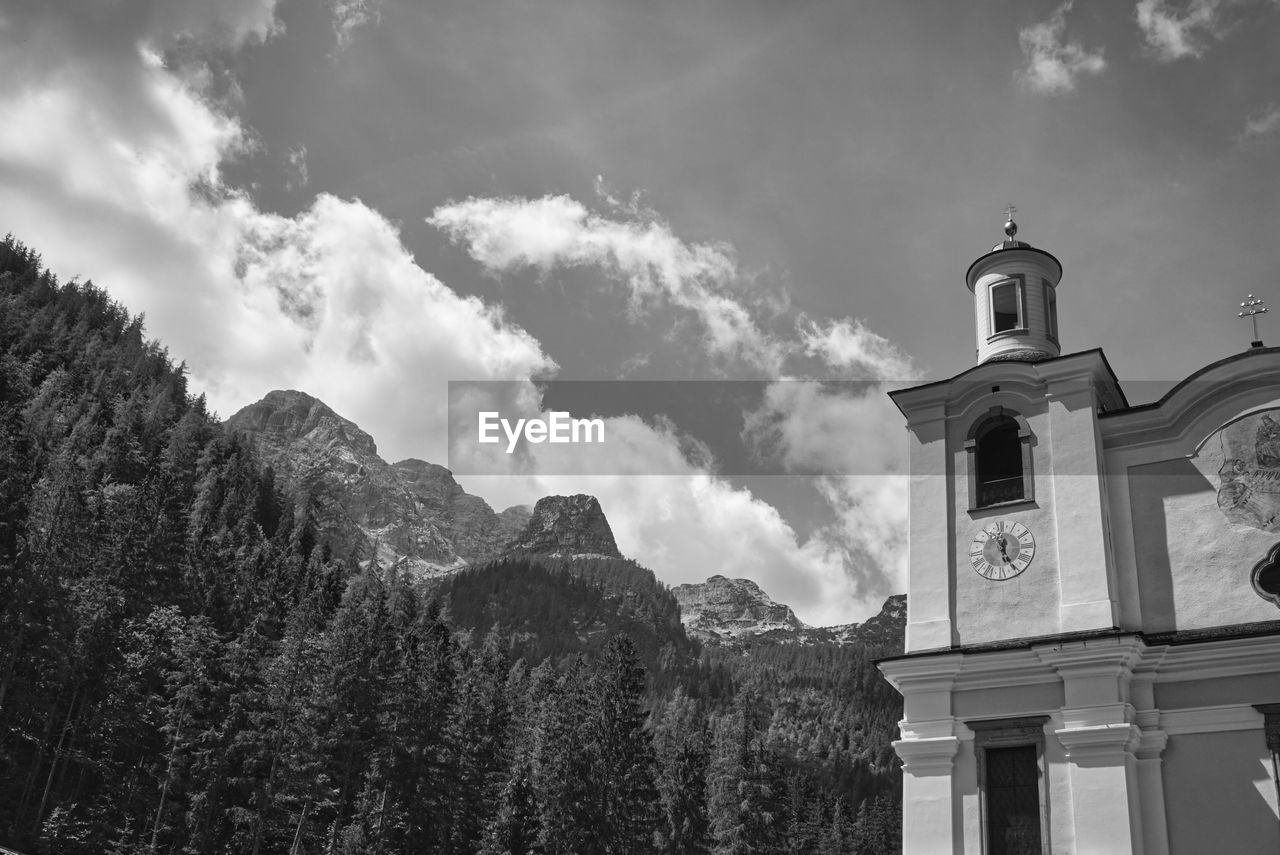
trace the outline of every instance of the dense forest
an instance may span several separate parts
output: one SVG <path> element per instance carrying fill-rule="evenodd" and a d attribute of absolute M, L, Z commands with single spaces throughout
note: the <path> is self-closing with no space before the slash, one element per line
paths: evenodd
<path fill-rule="evenodd" d="M 762 645 L 744 650 L 703 649 L 685 637 L 664 586 L 631 562 L 574 565 L 520 555 L 464 572 L 431 589 L 393 568 L 329 553 L 306 502 L 288 494 L 243 438 L 228 432 L 187 389 L 183 369 L 143 335 L 142 323 L 91 284 L 58 284 L 33 252 L 11 238 L 0 244 L 0 842 L 41 853 L 455 853 L 581 855 L 600 853 L 889 853 L 897 850 L 897 776 L 888 742 L 901 709 L 872 662 L 890 650 L 854 645 Z"/>

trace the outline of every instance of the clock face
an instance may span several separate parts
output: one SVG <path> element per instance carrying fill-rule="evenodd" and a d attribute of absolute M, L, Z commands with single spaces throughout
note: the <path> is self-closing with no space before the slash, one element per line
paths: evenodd
<path fill-rule="evenodd" d="M 975 534 L 970 546 L 969 557 L 973 570 L 988 579 L 998 581 L 1010 579 L 1022 573 L 1030 565 L 1035 553 L 1035 543 L 1032 534 L 1023 524 L 1010 521 L 994 521 Z"/>

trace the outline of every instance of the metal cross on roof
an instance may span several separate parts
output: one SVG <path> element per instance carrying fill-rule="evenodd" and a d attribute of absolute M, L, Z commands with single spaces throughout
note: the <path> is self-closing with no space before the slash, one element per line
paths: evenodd
<path fill-rule="evenodd" d="M 1263 345 L 1259 335 L 1257 315 L 1267 313 L 1269 309 L 1264 306 L 1264 300 L 1249 294 L 1246 300 L 1240 304 L 1245 311 L 1238 313 L 1238 317 L 1243 318 L 1248 317 L 1252 320 L 1253 328 L 1253 336 L 1252 347 L 1262 347 Z"/>
<path fill-rule="evenodd" d="M 1010 202 L 1006 207 L 1005 213 L 1006 219 L 1004 226 L 1004 230 L 1007 241 L 1013 241 L 1017 231 L 1017 226 L 1013 219 L 1013 215 L 1016 210 L 1015 206 Z"/>

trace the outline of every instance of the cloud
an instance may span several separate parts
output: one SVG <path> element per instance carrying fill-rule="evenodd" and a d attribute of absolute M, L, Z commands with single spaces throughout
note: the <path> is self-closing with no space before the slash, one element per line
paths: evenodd
<path fill-rule="evenodd" d="M 381 0 L 332 0 L 331 5 L 333 28 L 339 50 L 349 46 L 354 37 L 354 31 L 369 24 L 377 24 L 381 17 Z"/>
<path fill-rule="evenodd" d="M 285 159 L 286 175 L 286 190 L 292 190 L 305 188 L 309 182 L 309 173 L 307 159 L 307 149 L 305 145 L 299 144 L 287 150 Z"/>
<path fill-rule="evenodd" d="M 694 467 L 689 478 L 587 478 L 593 492 L 622 510 L 620 544 L 630 539 L 637 557 L 661 569 L 667 581 L 691 581 L 715 573 L 750 577 L 798 610 L 803 620 L 829 623 L 876 611 L 886 595 L 905 589 L 905 554 L 893 544 L 905 527 L 906 490 L 903 434 L 883 427 L 901 422 L 880 381 L 906 379 L 918 373 L 909 357 L 860 319 L 821 320 L 799 315 L 793 338 L 768 335 L 754 322 L 753 307 L 733 290 L 741 276 L 731 246 L 683 242 L 656 214 L 641 207 L 635 195 L 624 204 L 597 177 L 596 192 L 613 213 L 606 218 L 565 195 L 538 199 L 474 198 L 440 207 L 427 222 L 442 230 L 493 275 L 529 268 L 545 275 L 558 268 L 592 265 L 627 285 L 635 312 L 668 302 L 694 314 L 703 323 L 705 349 L 714 356 L 732 356 L 779 376 L 799 369 L 802 356 L 818 362 L 818 371 L 868 383 L 831 385 L 794 379 L 771 384 L 758 411 L 744 414 L 746 441 L 788 471 L 813 475 L 811 483 L 832 508 L 837 521 L 802 542 L 771 507 Z M 642 442 L 598 471 L 673 472 L 670 456 L 629 456 L 651 446 Z M 557 472 L 552 446 L 540 446 L 526 472 Z M 661 448 L 686 450 L 673 433 Z M 554 486 L 559 479 L 540 476 L 540 487 Z M 578 458 L 573 471 L 592 471 Z"/>
<path fill-rule="evenodd" d="M 1248 118 L 1243 129 L 1238 137 L 1238 141 L 1243 143 L 1271 135 L 1280 129 L 1280 105 L 1271 104 L 1257 115 Z"/>
<path fill-rule="evenodd" d="M 750 307 L 732 289 L 741 276 L 732 248 L 726 244 L 688 243 L 676 237 L 666 223 L 632 205 L 633 218 L 625 220 L 602 217 L 566 195 L 538 198 L 472 198 L 438 207 L 427 221 L 464 247 L 491 275 L 533 267 L 544 275 L 559 267 L 595 266 L 628 286 L 631 310 L 638 315 L 665 303 L 692 313 L 702 323 L 704 349 L 716 356 L 734 359 L 773 374 L 781 370 L 786 348 L 757 325 Z"/>
<path fill-rule="evenodd" d="M 802 317 L 798 325 L 802 345 L 807 355 L 821 358 L 828 366 L 842 370 L 841 377 L 847 379 L 902 380 L 912 377 L 916 372 L 911 359 L 886 338 L 870 330 L 862 319 L 845 319 L 822 322 Z"/>
<path fill-rule="evenodd" d="M 1019 43 L 1027 63 L 1018 73 L 1019 80 L 1031 91 L 1045 95 L 1060 95 L 1075 91 L 1077 78 L 1081 75 L 1099 75 L 1105 70 L 1106 64 L 1101 49 L 1093 52 L 1087 51 L 1079 41 L 1065 42 L 1066 16 L 1073 4 L 1069 0 L 1057 8 L 1048 19 L 1019 31 Z"/>
<path fill-rule="evenodd" d="M 599 498 L 622 553 L 655 570 L 666 584 L 701 582 L 714 573 L 753 579 L 772 595 L 792 606 L 801 619 L 815 625 L 842 623 L 874 614 L 888 594 L 897 591 L 864 552 L 843 542 L 848 530 L 843 522 L 805 539 L 768 502 L 708 471 L 715 466 L 706 447 L 692 441 L 672 422 L 625 415 L 603 418 L 606 444 L 522 444 L 516 455 L 508 455 L 497 446 L 460 442 L 449 462 L 457 471 L 511 472 L 500 475 L 461 475 L 459 481 L 499 507 L 533 503 L 543 495 L 587 492 Z M 499 409 L 505 418 L 547 418 L 533 384 L 467 384 L 468 399 L 457 410 Z"/>
<path fill-rule="evenodd" d="M 655 570 L 666 584 L 700 582 L 714 574 L 750 578 L 777 599 L 790 605 L 802 620 L 812 625 L 829 625 L 863 619 L 877 612 L 891 586 L 866 586 L 849 563 L 850 552 L 839 543 L 840 532 L 831 532 L 831 536 L 802 539 L 775 508 L 742 488 L 690 466 L 686 475 L 551 476 L 535 474 L 524 479 L 493 476 L 464 479 L 468 488 L 510 503 L 530 503 L 541 495 L 586 492 L 599 498 L 622 553 Z M 645 428 L 637 422 L 631 441 L 638 451 L 634 463 L 642 464 L 644 447 L 654 454 L 666 454 L 672 446 L 655 433 L 649 443 L 639 441 Z M 617 427 L 611 419 L 607 431 Z"/>
<path fill-rule="evenodd" d="M 111 4 L 97 13 L 127 20 L 136 16 L 144 21 L 143 36 L 152 43 L 168 46 L 185 37 L 216 44 L 236 50 L 248 42 L 265 40 L 283 32 L 283 24 L 274 16 L 278 0 L 221 0 L 215 3 L 204 0 L 127 0 Z M 74 14 L 83 14 L 84 4 L 70 3 Z M 53 6 L 63 5 L 55 2 Z"/>
<path fill-rule="evenodd" d="M 1157 60 L 1169 62 L 1188 57 L 1199 58 L 1206 50 L 1208 41 L 1220 37 L 1224 28 L 1219 12 L 1223 4 L 1220 0 L 1192 0 L 1182 14 L 1169 8 L 1166 0 L 1139 0 L 1135 9 L 1135 16 L 1146 46 Z"/>
<path fill-rule="evenodd" d="M 388 456 L 445 456 L 446 380 L 527 377 L 555 370 L 538 342 L 494 307 L 458 294 L 416 265 L 387 218 L 362 203 L 322 194 L 294 218 L 261 211 L 249 196 L 224 186 L 220 169 L 249 145 L 252 133 L 161 60 L 162 35 L 153 40 L 154 19 L 144 14 L 105 23 L 44 6 L 0 31 L 0 72 L 10 84 L 0 91 L 0 107 L 10 119 L 0 129 L 0 210 L 23 214 L 6 228 L 33 245 L 61 275 L 90 274 L 132 311 L 146 313 L 148 330 L 185 361 L 197 389 L 225 416 L 273 388 L 304 388 L 352 417 L 377 436 Z M 164 17 L 186 33 L 202 32 L 221 50 L 274 30 L 245 4 L 223 6 L 221 19 L 200 3 L 190 21 L 174 19 L 179 4 L 164 7 Z"/>
<path fill-rule="evenodd" d="M 847 583 L 859 599 L 870 602 L 906 589 L 906 555 L 901 543 L 908 524 L 908 462 L 905 430 L 885 428 L 901 422 L 887 393 L 896 384 L 784 381 L 771 384 L 760 407 L 745 418 L 744 437 L 761 453 L 779 461 L 787 471 L 813 475 L 816 488 L 836 514 L 838 523 L 816 533 L 813 539 L 828 551 L 844 553 Z"/>

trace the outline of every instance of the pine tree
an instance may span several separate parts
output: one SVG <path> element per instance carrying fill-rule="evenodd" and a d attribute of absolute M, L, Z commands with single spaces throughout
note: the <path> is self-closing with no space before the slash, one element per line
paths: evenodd
<path fill-rule="evenodd" d="M 850 848 L 850 832 L 847 826 L 847 821 L 843 800 L 836 799 L 832 807 L 832 820 L 822 834 L 818 851 L 819 855 L 848 855 Z"/>
<path fill-rule="evenodd" d="M 600 851 L 604 855 L 626 855 L 652 851 L 658 820 L 658 796 L 654 778 L 656 766 L 644 703 L 645 673 L 631 639 L 625 635 L 617 635 L 608 644 L 592 689 L 590 745 L 597 754 L 594 779 L 598 812 L 594 824 Z"/>
<path fill-rule="evenodd" d="M 780 850 L 783 828 L 776 769 L 766 743 L 762 724 L 766 712 L 760 698 L 744 693 L 736 699 L 732 711 L 719 719 L 715 726 L 713 756 L 708 782 L 708 814 L 713 842 L 712 855 L 754 855 Z"/>
<path fill-rule="evenodd" d="M 665 707 L 660 721 L 655 730 L 655 750 L 659 769 L 657 785 L 662 813 L 659 850 L 666 855 L 703 855 L 709 851 L 707 808 L 707 724 L 696 703 L 678 686 Z"/>
<path fill-rule="evenodd" d="M 496 814 L 486 829 L 479 855 L 540 855 L 545 851 L 540 842 L 540 807 L 534 786 L 532 765 L 527 758 L 520 758 L 512 765 L 510 775 L 499 796 Z"/>
<path fill-rule="evenodd" d="M 452 765 L 451 832 L 447 852 L 459 855 L 470 855 L 479 849 L 486 821 L 495 815 L 504 770 L 502 764 L 509 723 L 509 706 L 505 693 L 505 683 L 510 666 L 500 637 L 491 631 L 478 655 L 470 657 L 459 680 L 449 724 L 449 737 L 454 761 Z"/>
<path fill-rule="evenodd" d="M 598 820 L 596 792 L 595 760 L 590 731 L 589 673 L 585 657 L 577 656 L 542 702 L 533 739 L 534 783 L 541 806 L 538 845 L 548 855 L 578 855 L 583 852 L 598 851 L 594 823 Z"/>

